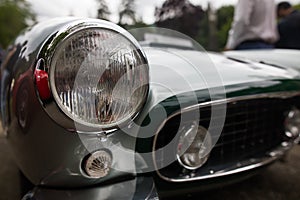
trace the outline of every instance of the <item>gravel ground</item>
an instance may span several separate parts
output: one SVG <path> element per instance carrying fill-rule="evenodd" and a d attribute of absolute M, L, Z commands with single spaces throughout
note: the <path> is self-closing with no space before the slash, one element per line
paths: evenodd
<path fill-rule="evenodd" d="M 20 188 L 18 170 L 16 166 L 11 157 L 11 154 L 6 142 L 1 133 L 0 135 L 0 161 L 1 159 L 0 168 L 0 200 L 15 200 L 20 199 Z"/>
<path fill-rule="evenodd" d="M 274 164 L 264 170 L 259 174 L 249 179 L 239 183 L 222 188 L 219 188 L 215 190 L 202 194 L 205 200 L 220 200 L 218 199 L 227 200 L 233 200 L 231 199 L 240 200 L 300 200 L 300 192 L 299 188 L 300 178 L 300 145 L 298 145 L 289 153 L 285 161 L 281 161 Z"/>
<path fill-rule="evenodd" d="M 300 145 L 292 149 L 285 162 L 278 162 L 265 170 L 260 174 L 240 183 L 228 186 L 203 193 L 197 194 L 197 197 L 191 197 L 186 199 L 204 199 L 215 200 L 219 199 L 226 200 L 254 200 L 300 200 L 300 194 L 299 185 L 300 181 Z M 17 168 L 12 160 L 10 152 L 6 142 L 1 133 L 0 134 L 0 158 L 1 162 L 0 167 L 0 200 L 16 200 L 20 199 L 19 177 Z"/>

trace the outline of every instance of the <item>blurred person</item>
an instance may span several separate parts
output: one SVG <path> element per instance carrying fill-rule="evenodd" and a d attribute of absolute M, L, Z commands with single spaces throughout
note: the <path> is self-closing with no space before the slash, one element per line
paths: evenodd
<path fill-rule="evenodd" d="M 278 30 L 280 37 L 280 38 L 276 45 L 276 48 L 291 49 L 300 49 L 300 12 L 294 9 L 290 3 L 285 1 L 286 2 L 282 2 L 277 5 L 277 14 L 279 19 L 281 19 L 281 20 L 278 25 Z"/>
<path fill-rule="evenodd" d="M 234 19 L 232 25 L 231 29 L 229 32 L 228 40 L 226 45 L 225 50 L 264 49 L 269 49 L 274 48 L 274 43 L 277 41 L 278 37 L 276 18 L 276 5 L 274 0 L 239 0 L 235 7 Z"/>

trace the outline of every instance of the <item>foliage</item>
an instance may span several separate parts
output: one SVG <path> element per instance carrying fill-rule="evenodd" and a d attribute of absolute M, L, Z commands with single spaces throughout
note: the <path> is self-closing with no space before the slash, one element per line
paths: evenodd
<path fill-rule="evenodd" d="M 223 49 L 226 43 L 231 24 L 233 20 L 234 10 L 234 6 L 226 6 L 219 8 L 216 12 L 217 22 L 217 26 L 214 30 L 213 26 L 210 32 L 209 27 L 213 25 L 209 20 L 209 14 L 210 10 L 203 11 L 200 6 L 196 6 L 192 4 L 187 0 L 166 0 L 161 8 L 156 8 L 155 14 L 156 20 L 156 25 L 162 27 L 173 29 L 188 35 L 193 38 L 198 42 L 206 49 L 214 43 L 218 44 L 218 49 Z M 218 41 L 210 41 L 215 33 L 217 35 Z M 212 29 L 214 33 L 211 33 Z"/>
<path fill-rule="evenodd" d="M 97 18 L 100 19 L 108 20 L 109 19 L 109 15 L 111 14 L 109 9 L 105 0 L 97 0 L 98 4 L 99 8 L 98 6 L 97 14 Z"/>
<path fill-rule="evenodd" d="M 181 16 L 184 14 L 183 10 L 191 5 L 189 1 L 187 0 L 166 0 L 163 4 L 161 8 L 156 7 L 155 12 L 156 21 L 163 21 L 169 19 L 170 19 Z"/>
<path fill-rule="evenodd" d="M 217 36 L 218 42 L 217 40 L 218 48 L 219 50 L 223 50 L 226 44 L 229 31 L 230 30 L 233 19 L 234 11 L 234 6 L 224 6 L 219 8 L 216 12 L 217 20 Z M 198 36 L 197 37 L 197 41 L 206 49 L 208 49 L 210 41 L 209 32 L 209 27 L 208 10 L 207 12 L 206 10 L 204 19 L 201 22 Z"/>
<path fill-rule="evenodd" d="M 27 27 L 29 23 L 34 21 L 35 19 L 34 15 L 31 10 L 29 4 L 23 0 L 0 0 L 0 25 L 1 23 L 0 30 L 0 45 L 2 45 L 5 49 L 9 44 L 23 29 Z"/>
<path fill-rule="evenodd" d="M 209 39 L 208 41 L 209 35 L 209 31 L 208 25 L 209 23 L 208 18 L 208 14 L 207 10 L 204 14 L 203 18 L 200 22 L 198 33 L 197 38 L 196 36 L 196 41 L 200 44 L 206 49 L 208 48 L 209 44 Z"/>
<path fill-rule="evenodd" d="M 196 6 L 189 2 L 189 0 L 166 0 L 163 4 L 161 8 L 156 8 L 155 11 L 156 24 L 157 26 L 171 29 L 176 30 L 185 34 L 195 39 L 198 34 L 198 31 L 200 27 L 201 20 L 203 20 L 204 12 L 201 6 Z"/>
<path fill-rule="evenodd" d="M 234 11 L 234 6 L 226 6 L 219 8 L 217 12 L 218 22 L 218 28 L 217 26 L 218 32 L 219 48 L 222 49 L 223 49 L 226 44 L 227 39 L 229 30 L 230 30 L 233 19 Z"/>
<path fill-rule="evenodd" d="M 135 0 L 122 0 L 120 7 L 119 18 L 119 24 L 134 24 L 136 23 L 135 8 Z"/>

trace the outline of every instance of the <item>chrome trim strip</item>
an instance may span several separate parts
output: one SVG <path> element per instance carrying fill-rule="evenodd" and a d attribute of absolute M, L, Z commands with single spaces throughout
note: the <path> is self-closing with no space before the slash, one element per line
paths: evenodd
<path fill-rule="evenodd" d="M 213 174 L 209 175 L 188 178 L 182 179 L 176 179 L 168 178 L 164 176 L 158 171 L 157 172 L 160 177 L 165 180 L 171 182 L 178 182 L 176 183 L 183 182 L 196 181 L 208 179 L 212 178 L 216 178 L 239 173 L 244 172 L 261 167 L 265 166 L 281 158 L 293 145 L 294 144 L 290 142 L 287 146 L 283 145 L 279 147 L 268 153 L 269 155 L 265 157 L 261 158 L 256 158 L 250 159 L 241 163 L 237 163 L 237 165 L 232 167 L 233 168 L 228 168 L 221 171 L 214 172 Z"/>
<path fill-rule="evenodd" d="M 228 168 L 221 171 L 215 172 L 211 174 L 203 176 L 187 178 L 178 179 L 174 178 L 169 178 L 164 176 L 159 172 L 156 161 L 155 152 L 158 135 L 161 130 L 167 122 L 172 118 L 178 115 L 192 110 L 202 108 L 211 105 L 217 105 L 226 103 L 230 103 L 238 101 L 267 98 L 277 98 L 284 99 L 291 98 L 296 96 L 300 96 L 299 90 L 294 92 L 278 92 L 261 94 L 253 95 L 249 95 L 224 99 L 213 101 L 201 103 L 191 106 L 185 108 L 180 111 L 176 112 L 163 121 L 163 122 L 157 130 L 154 137 L 153 144 L 152 153 L 153 163 L 156 171 L 159 177 L 169 182 L 185 182 L 202 180 L 230 175 L 247 171 L 267 165 L 275 161 L 281 157 L 289 150 L 293 147 L 294 143 L 293 141 L 288 142 L 284 142 L 278 147 L 267 153 L 265 157 L 261 158 L 256 158 L 250 159 L 242 163 L 239 163 L 231 168 Z"/>
<path fill-rule="evenodd" d="M 249 100 L 253 99 L 272 98 L 276 98 L 285 99 L 297 96 L 300 96 L 300 92 L 298 91 L 294 91 L 296 92 L 283 92 L 269 93 L 253 95 L 248 95 L 237 97 L 228 98 L 224 99 L 207 102 L 202 103 L 184 108 L 182 111 L 178 111 L 178 112 L 170 116 L 167 120 L 171 119 L 170 118 L 175 116 L 183 112 L 187 112 L 194 109 L 203 107 L 211 105 L 217 105 L 227 103 L 231 103 L 237 101 Z"/>

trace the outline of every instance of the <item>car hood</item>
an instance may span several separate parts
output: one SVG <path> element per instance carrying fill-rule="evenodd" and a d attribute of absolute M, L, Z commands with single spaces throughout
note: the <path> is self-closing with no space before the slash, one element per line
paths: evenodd
<path fill-rule="evenodd" d="M 296 70 L 300 71 L 300 50 L 284 49 L 273 49 L 271 50 L 252 50 L 234 51 L 230 51 L 224 52 L 225 55 L 232 58 L 239 59 L 246 59 L 262 63 L 267 63 L 273 65 L 275 65 L 287 68 L 292 68 Z"/>
<path fill-rule="evenodd" d="M 229 92 L 229 86 L 239 85 L 243 87 L 244 89 L 250 87 L 269 87 L 272 85 L 277 84 L 282 80 L 288 80 L 299 79 L 299 74 L 296 70 L 272 65 L 268 65 L 257 62 L 234 58 L 234 59 L 229 58 L 221 54 L 187 50 L 169 49 L 162 49 L 150 47 L 145 47 L 144 50 L 148 59 L 150 67 L 150 85 L 152 97 L 158 102 L 170 97 L 183 93 L 193 91 L 206 90 L 212 88 L 218 88 L 222 90 L 226 93 Z"/>

